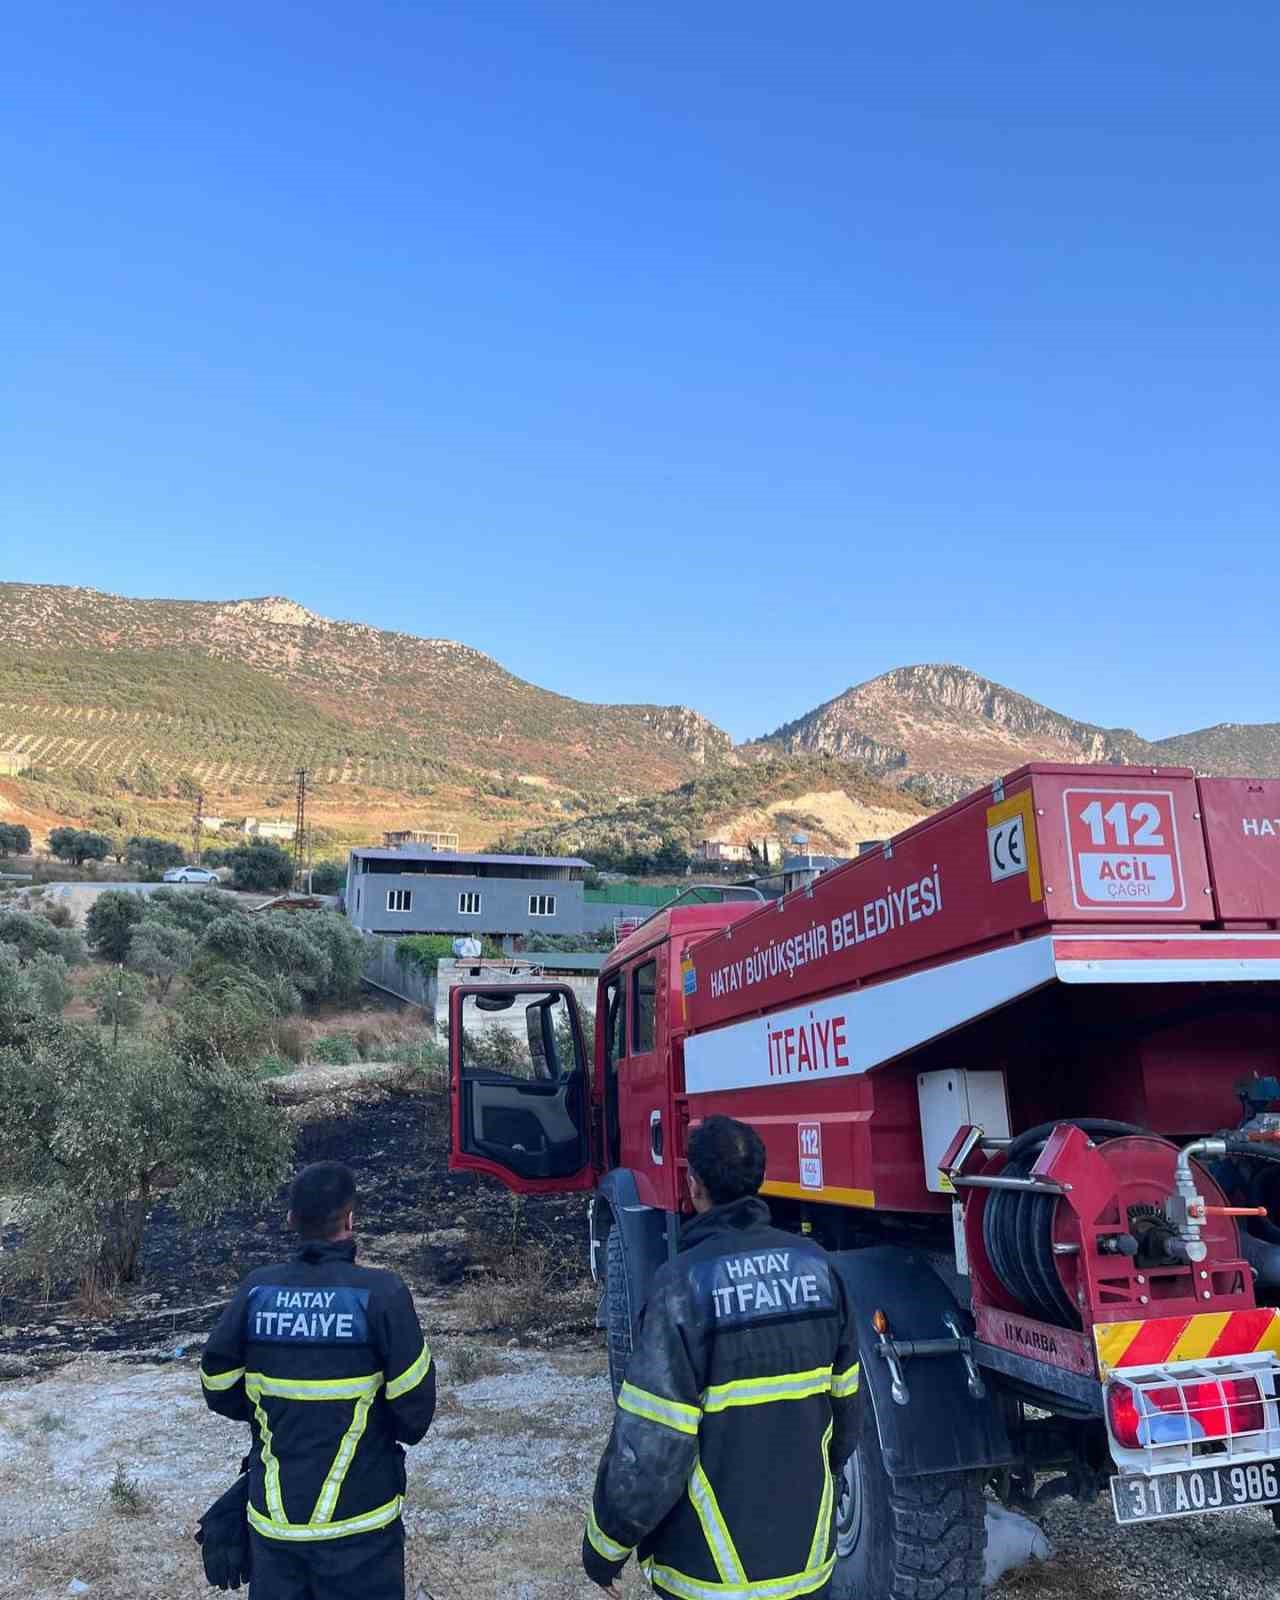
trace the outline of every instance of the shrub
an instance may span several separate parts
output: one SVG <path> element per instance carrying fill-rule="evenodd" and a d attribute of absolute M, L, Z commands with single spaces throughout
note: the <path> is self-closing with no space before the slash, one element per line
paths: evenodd
<path fill-rule="evenodd" d="M 4 1262 L 11 1277 L 62 1282 L 95 1267 L 108 1284 L 136 1279 L 146 1223 L 158 1177 L 165 1173 L 168 1200 L 189 1223 L 207 1222 L 229 1208 L 265 1200 L 277 1191 L 288 1170 L 291 1138 L 283 1115 L 268 1103 L 259 1085 L 214 1056 L 198 1064 L 155 1042 L 130 1043 L 114 1051 L 98 1033 L 40 1014 L 18 994 L 0 994 L 0 1123 L 6 1130 L 0 1149 L 0 1190 L 18 1199 L 21 1248 Z"/>
<path fill-rule="evenodd" d="M 41 953 L 65 955 L 62 932 L 56 928 L 42 915 L 15 910 L 0 911 L 0 944 L 13 946 L 21 962 L 28 963 Z"/>
<path fill-rule="evenodd" d="M 73 990 L 67 975 L 67 963 L 61 955 L 41 951 L 31 962 L 28 969 L 28 976 L 41 1009 L 51 1015 L 60 1015 L 72 998 Z"/>
<path fill-rule="evenodd" d="M 145 986 L 137 974 L 122 968 L 96 974 L 89 986 L 89 993 L 99 1022 L 126 1028 L 134 1027 L 142 1020 Z"/>
<path fill-rule="evenodd" d="M 126 840 L 125 857 L 128 862 L 139 866 L 149 872 L 159 874 L 172 867 L 182 866 L 186 859 L 184 851 L 176 843 L 156 837 L 135 835 Z"/>
<path fill-rule="evenodd" d="M 48 837 L 49 853 L 80 868 L 86 860 L 102 861 L 111 851 L 111 841 L 107 836 L 94 831 L 61 827 L 51 830 Z"/>
<path fill-rule="evenodd" d="M 224 1063 L 241 1070 L 265 1053 L 273 1033 L 275 1015 L 268 987 L 250 974 L 231 970 L 201 987 L 189 988 L 165 1020 L 169 1047 L 182 1059 L 208 1066 Z"/>
<path fill-rule="evenodd" d="M 73 925 L 73 919 L 69 906 L 60 901 L 46 903 L 41 905 L 39 914 L 54 927 L 60 929 L 70 929 Z"/>
<path fill-rule="evenodd" d="M 240 912 L 240 904 L 233 895 L 211 888 L 197 894 L 174 888 L 162 887 L 145 897 L 144 904 L 146 921 L 158 920 L 183 928 L 199 938 L 212 923 L 222 916 Z"/>
<path fill-rule="evenodd" d="M 13 854 L 26 855 L 31 852 L 31 834 L 25 825 L 0 823 L 0 856 Z"/>
<path fill-rule="evenodd" d="M 165 998 L 174 978 L 189 968 L 194 958 L 196 945 L 195 937 L 190 932 L 157 919 L 148 919 L 134 929 L 129 943 L 127 965 L 153 983 L 160 999 Z"/>
<path fill-rule="evenodd" d="M 148 1501 L 140 1481 L 127 1473 L 123 1464 L 119 1462 L 107 1491 L 107 1496 L 113 1510 L 121 1515 L 134 1516 L 140 1515 L 148 1509 Z"/>
<path fill-rule="evenodd" d="M 312 1045 L 310 1053 L 314 1060 L 331 1065 L 351 1065 L 360 1058 L 354 1041 L 349 1034 L 330 1034 L 319 1039 Z"/>
<path fill-rule="evenodd" d="M 145 897 L 129 891 L 110 890 L 98 894 L 86 918 L 86 933 L 89 945 L 101 956 L 116 963 L 126 960 L 134 928 L 143 921 L 146 914 Z"/>
<path fill-rule="evenodd" d="M 224 862 L 232 870 L 235 887 L 239 889 L 265 892 L 286 889 L 293 883 L 293 857 L 278 845 L 269 841 L 256 841 L 238 847 L 225 853 Z"/>
<path fill-rule="evenodd" d="M 295 1018 L 285 1017 L 277 1020 L 271 1031 L 272 1043 L 276 1053 L 293 1064 L 299 1064 L 306 1059 L 308 1036 L 306 1026 Z"/>
<path fill-rule="evenodd" d="M 347 872 L 344 864 L 336 861 L 325 861 L 316 865 L 311 875 L 311 888 L 313 893 L 329 895 L 340 893 L 346 882 Z"/>

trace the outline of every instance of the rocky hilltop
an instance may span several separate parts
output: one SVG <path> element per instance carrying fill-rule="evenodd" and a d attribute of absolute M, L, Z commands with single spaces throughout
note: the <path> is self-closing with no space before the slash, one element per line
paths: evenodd
<path fill-rule="evenodd" d="M 1110 729 L 1071 718 L 965 668 L 950 664 L 923 664 L 896 669 L 850 689 L 759 741 L 750 752 L 833 756 L 859 764 L 874 775 L 909 790 L 933 804 L 953 799 L 1026 761 L 1185 764 L 1204 771 L 1280 772 L 1280 725 L 1229 725 L 1152 742 L 1130 729 Z"/>

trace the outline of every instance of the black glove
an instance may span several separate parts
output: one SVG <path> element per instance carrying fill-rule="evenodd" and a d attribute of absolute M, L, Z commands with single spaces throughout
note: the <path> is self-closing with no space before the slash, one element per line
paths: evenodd
<path fill-rule="evenodd" d="M 594 1583 L 603 1589 L 607 1588 L 618 1578 L 626 1564 L 626 1557 L 620 1562 L 611 1562 L 601 1556 L 584 1533 L 582 1548 L 582 1564 L 587 1577 Z"/>
<path fill-rule="evenodd" d="M 221 1590 L 238 1590 L 250 1577 L 251 1555 L 247 1515 L 249 1478 L 242 1474 L 233 1486 L 208 1508 L 198 1525 L 194 1538 L 201 1550 L 206 1579 L 210 1585 Z"/>

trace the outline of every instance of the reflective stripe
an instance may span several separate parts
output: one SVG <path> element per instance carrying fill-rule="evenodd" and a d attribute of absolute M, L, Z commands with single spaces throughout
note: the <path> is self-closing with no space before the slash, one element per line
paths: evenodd
<path fill-rule="evenodd" d="M 806 1371 L 761 1378 L 737 1380 L 707 1388 L 702 1397 L 704 1412 L 716 1412 L 735 1406 L 764 1404 L 774 1401 L 803 1399 L 827 1393 L 833 1386 L 830 1365 Z"/>
<path fill-rule="evenodd" d="M 286 1379 L 255 1372 L 246 1373 L 246 1392 L 254 1400 L 263 1395 L 277 1398 L 307 1401 L 334 1401 L 358 1399 L 365 1396 L 372 1398 L 383 1383 L 383 1375 L 379 1373 L 345 1378 L 321 1380 Z"/>
<path fill-rule="evenodd" d="M 424 1341 L 423 1349 L 413 1363 L 398 1377 L 388 1383 L 386 1389 L 386 1400 L 393 1400 L 415 1388 L 426 1376 L 431 1367 L 432 1357 L 429 1349 Z"/>
<path fill-rule="evenodd" d="M 725 1583 L 735 1585 L 746 1583 L 746 1575 L 721 1511 L 711 1484 L 699 1459 L 695 1465 L 689 1481 L 689 1494 L 720 1578 Z"/>
<path fill-rule="evenodd" d="M 829 1447 L 833 1434 L 834 1426 L 834 1422 L 828 1424 L 820 1445 L 820 1468 L 824 1485 L 815 1528 L 807 1563 L 809 1569 L 813 1569 L 823 1561 L 828 1553 L 834 1496 L 834 1482 L 830 1468 Z"/>
<path fill-rule="evenodd" d="M 616 1562 L 624 1561 L 631 1555 L 633 1547 L 623 1546 L 603 1532 L 599 1525 L 594 1512 L 594 1506 L 589 1508 L 585 1532 L 589 1542 L 599 1555 L 607 1561 Z"/>
<path fill-rule="evenodd" d="M 831 1384 L 831 1392 L 834 1398 L 846 1398 L 858 1392 L 860 1387 L 860 1363 L 855 1361 L 845 1372 L 833 1374 Z"/>
<path fill-rule="evenodd" d="M 355 1517 L 336 1522 L 300 1524 L 290 1524 L 281 1517 L 277 1519 L 265 1516 L 250 1503 L 248 1507 L 248 1517 L 251 1525 L 263 1536 L 283 1541 L 315 1541 L 341 1538 L 387 1526 L 399 1516 L 402 1506 L 402 1497 L 398 1496 L 381 1507 Z"/>
<path fill-rule="evenodd" d="M 208 1374 L 202 1368 L 200 1373 L 202 1384 L 206 1389 L 216 1392 L 222 1392 L 230 1389 L 245 1376 L 245 1368 L 238 1368 L 219 1374 Z"/>
<path fill-rule="evenodd" d="M 286 1522 L 280 1485 L 279 1464 L 272 1451 L 272 1435 L 268 1420 L 259 1398 L 254 1396 L 254 1411 L 260 1434 L 261 1456 L 264 1472 L 264 1484 L 268 1512 L 272 1518 L 282 1524 Z"/>
<path fill-rule="evenodd" d="M 624 1382 L 617 1401 L 618 1407 L 650 1421 L 664 1425 L 682 1433 L 696 1436 L 701 1416 L 699 1408 L 656 1395 Z"/>
<path fill-rule="evenodd" d="M 357 1399 L 354 1406 L 352 1420 L 346 1431 L 321 1489 L 309 1520 L 312 1525 L 330 1523 L 341 1489 L 360 1439 L 365 1431 L 369 1412 L 377 1390 Z"/>
<path fill-rule="evenodd" d="M 648 1559 L 642 1563 L 642 1569 L 651 1584 L 659 1584 L 682 1600 L 727 1600 L 731 1597 L 740 1597 L 744 1600 L 790 1600 L 811 1593 L 830 1580 L 835 1564 L 834 1555 L 820 1566 L 792 1576 L 736 1583 L 721 1583 L 695 1579 Z"/>

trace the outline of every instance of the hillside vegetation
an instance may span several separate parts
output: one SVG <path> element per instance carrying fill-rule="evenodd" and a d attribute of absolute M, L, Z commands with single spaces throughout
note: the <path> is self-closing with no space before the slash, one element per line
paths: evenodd
<path fill-rule="evenodd" d="M 42 765 L 84 764 L 101 771 L 126 757 L 164 767 L 172 747 L 187 754 L 181 765 L 206 782 L 223 777 L 275 782 L 306 753 L 324 781 L 400 787 L 406 775 L 461 769 L 595 786 L 671 783 L 728 754 L 729 736 L 683 707 L 593 705 L 543 690 L 508 673 L 488 656 L 450 640 L 419 638 L 321 618 L 284 599 L 219 602 L 132 600 L 82 589 L 0 584 L 0 694 L 5 718 L 0 739 Z"/>
<path fill-rule="evenodd" d="M 839 760 L 802 757 L 763 759 L 750 766 L 706 774 L 674 789 L 552 825 L 506 834 L 495 841 L 495 847 L 538 853 L 583 855 L 601 866 L 630 871 L 679 871 L 700 841 L 710 838 L 739 844 L 773 834 L 785 841 L 794 833 L 808 834 L 810 849 L 841 854 L 853 852 L 860 839 L 881 838 L 903 829 L 927 813 L 925 807 L 911 796 L 896 792 Z"/>

